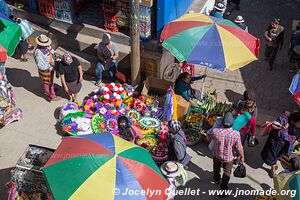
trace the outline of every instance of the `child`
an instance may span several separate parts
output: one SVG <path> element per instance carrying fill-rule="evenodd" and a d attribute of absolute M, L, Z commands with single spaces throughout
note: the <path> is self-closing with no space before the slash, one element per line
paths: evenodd
<path fill-rule="evenodd" d="M 168 140 L 168 144 L 169 160 L 175 160 L 179 162 L 183 165 L 185 166 L 191 159 L 191 156 L 187 153 L 186 148 L 187 150 L 187 141 L 184 132 L 182 131 L 180 122 L 175 120 L 172 120 L 168 122 L 169 133 Z"/>

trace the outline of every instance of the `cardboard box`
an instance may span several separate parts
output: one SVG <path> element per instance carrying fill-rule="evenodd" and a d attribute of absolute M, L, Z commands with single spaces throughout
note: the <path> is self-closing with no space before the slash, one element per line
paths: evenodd
<path fill-rule="evenodd" d="M 171 87 L 173 87 L 174 82 L 167 81 L 160 79 L 152 77 L 149 77 L 145 80 L 144 85 L 141 94 L 141 95 L 146 96 L 156 96 L 158 101 L 160 102 L 160 104 L 161 108 L 164 104 L 165 100 L 165 96 L 167 92 L 167 90 Z"/>
<path fill-rule="evenodd" d="M 177 116 L 179 121 L 184 121 L 185 119 L 185 117 L 187 113 L 190 106 L 190 103 L 183 98 L 183 97 L 179 95 L 174 95 L 176 96 L 177 106 Z"/>
<path fill-rule="evenodd" d="M 148 7 L 152 7 L 153 5 L 153 0 L 142 0 L 141 3 L 141 5 Z"/>
<path fill-rule="evenodd" d="M 167 90 L 171 87 L 173 87 L 174 83 L 172 82 L 152 77 L 148 77 L 144 83 L 144 86 L 141 93 L 144 96 L 157 96 L 157 99 L 160 103 L 160 107 L 163 107 L 165 102 L 165 94 L 166 96 Z M 190 103 L 186 101 L 183 97 L 179 95 L 174 95 L 176 96 L 177 106 L 177 116 L 180 121 L 183 121 L 190 105 Z"/>

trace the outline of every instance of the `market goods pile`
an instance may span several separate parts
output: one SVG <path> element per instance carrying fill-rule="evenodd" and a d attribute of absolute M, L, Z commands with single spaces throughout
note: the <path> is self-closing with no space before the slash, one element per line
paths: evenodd
<path fill-rule="evenodd" d="M 62 125 L 63 131 L 71 135 L 100 134 L 104 132 L 109 132 L 116 135 L 118 134 L 118 128 L 117 121 L 118 117 L 123 115 L 127 116 L 131 124 L 136 128 L 135 130 L 139 132 L 142 137 L 136 138 L 135 143 L 147 149 L 154 154 L 157 153 L 164 156 L 166 155 L 163 146 L 159 145 L 161 143 L 165 143 L 168 132 L 166 124 L 161 121 L 160 117 L 163 109 L 159 107 L 159 102 L 151 97 L 135 97 L 135 90 L 131 85 L 110 83 L 95 91 L 87 98 L 77 104 L 70 102 L 63 106 L 61 110 Z"/>

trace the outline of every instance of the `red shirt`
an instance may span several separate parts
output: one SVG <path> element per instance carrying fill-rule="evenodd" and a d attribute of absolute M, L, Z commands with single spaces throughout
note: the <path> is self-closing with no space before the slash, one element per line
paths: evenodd
<path fill-rule="evenodd" d="M 247 134 L 251 133 L 253 137 L 254 136 L 256 135 L 256 117 L 252 115 L 251 114 L 251 118 L 249 122 L 239 130 L 240 134 Z M 242 114 L 239 112 L 237 112 L 237 114 Z"/>
<path fill-rule="evenodd" d="M 224 162 L 230 162 L 234 160 L 233 151 L 234 148 L 242 152 L 243 148 L 243 147 L 241 143 L 240 135 L 238 131 L 235 131 L 231 128 L 225 128 L 227 129 L 221 128 L 215 128 L 209 136 L 213 141 L 214 142 L 213 151 L 213 155 L 220 160 Z"/>

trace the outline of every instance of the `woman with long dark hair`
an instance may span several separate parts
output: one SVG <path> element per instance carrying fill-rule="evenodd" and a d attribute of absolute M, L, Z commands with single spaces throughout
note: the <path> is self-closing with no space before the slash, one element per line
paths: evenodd
<path fill-rule="evenodd" d="M 271 176 L 275 175 L 278 168 L 277 163 L 278 159 L 284 154 L 292 151 L 296 141 L 300 134 L 300 112 L 294 112 L 288 116 L 284 115 L 278 118 L 272 125 L 272 129 L 269 135 L 266 143 L 261 153 L 262 158 L 265 163 L 271 167 Z"/>
<path fill-rule="evenodd" d="M 193 77 L 192 78 L 188 72 L 182 72 L 177 78 L 175 82 L 175 94 L 181 95 L 185 100 L 190 102 L 192 106 L 194 106 L 196 105 L 194 101 L 192 99 L 194 98 L 200 100 L 201 100 L 201 92 L 198 90 L 196 90 L 191 87 L 191 83 L 194 81 L 202 79 L 206 77 L 206 74 L 205 74 L 201 76 Z"/>

